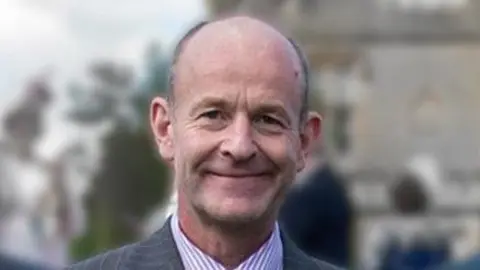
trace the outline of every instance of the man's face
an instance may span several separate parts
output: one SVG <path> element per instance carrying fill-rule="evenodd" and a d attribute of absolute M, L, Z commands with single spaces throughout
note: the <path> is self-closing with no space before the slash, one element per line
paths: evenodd
<path fill-rule="evenodd" d="M 184 60 L 181 76 L 177 77 L 174 106 L 169 108 L 171 123 L 167 129 L 168 142 L 160 145 L 162 156 L 170 161 L 174 169 L 176 183 L 178 187 L 180 207 L 189 206 L 197 212 L 214 220 L 235 223 L 252 221 L 268 217 L 275 213 L 283 199 L 283 195 L 294 179 L 297 171 L 303 169 L 304 161 L 303 127 L 300 122 L 300 116 L 302 93 L 296 67 L 291 57 L 273 52 L 262 52 L 246 57 L 216 48 L 214 57 L 205 52 L 190 63 Z"/>

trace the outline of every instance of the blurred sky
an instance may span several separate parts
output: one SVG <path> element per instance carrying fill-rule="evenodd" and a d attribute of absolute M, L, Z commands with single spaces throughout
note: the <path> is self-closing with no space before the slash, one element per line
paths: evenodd
<path fill-rule="evenodd" d="M 39 72 L 42 68 L 47 67 L 53 71 L 55 91 L 62 91 L 66 81 L 81 77 L 89 60 L 106 57 L 121 60 L 141 68 L 146 45 L 150 42 L 156 40 L 168 48 L 189 25 L 205 16 L 204 0 L 39 0 L 0 0 L 0 107 L 0 117 L 12 105 L 29 76 Z M 47 141 L 43 143 L 46 149 L 54 148 L 68 137 L 65 132 L 73 132 L 61 121 L 59 108 L 63 107 L 57 101 L 56 107 L 49 117 L 50 130 Z"/>

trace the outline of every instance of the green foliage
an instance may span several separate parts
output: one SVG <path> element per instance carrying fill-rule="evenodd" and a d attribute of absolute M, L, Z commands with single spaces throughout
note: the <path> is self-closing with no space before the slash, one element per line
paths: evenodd
<path fill-rule="evenodd" d="M 111 134 L 106 138 L 104 143 L 105 151 L 104 163 L 102 165 L 102 169 L 96 177 L 94 182 L 99 184 L 95 189 L 93 197 L 104 198 L 108 200 L 109 209 L 116 213 L 120 213 L 129 217 L 140 218 L 152 210 L 152 206 L 158 203 L 160 198 L 164 195 L 166 179 L 166 169 L 158 158 L 152 143 L 144 130 L 132 131 L 120 126 L 113 130 Z M 113 188 L 116 192 L 111 192 Z M 154 181 L 150 181 L 153 177 Z"/>
<path fill-rule="evenodd" d="M 143 129 L 133 131 L 121 126 L 117 126 L 104 141 L 105 156 L 100 170 L 94 179 L 94 186 L 87 200 L 87 207 L 89 215 L 88 233 L 76 241 L 74 251 L 75 258 L 80 259 L 88 257 L 101 251 L 134 241 L 139 237 L 138 233 L 140 229 L 141 222 L 150 211 L 164 201 L 169 190 L 168 172 L 166 167 L 160 162 L 149 138 Z"/>
<path fill-rule="evenodd" d="M 66 114 L 72 121 L 86 127 L 100 123 L 106 120 L 114 122 L 114 127 L 103 140 L 103 156 L 99 170 L 94 177 L 92 190 L 88 195 L 86 201 L 88 216 L 86 234 L 72 242 L 71 250 L 74 260 L 79 260 L 138 239 L 142 223 L 148 214 L 164 202 L 170 189 L 167 167 L 160 161 L 154 143 L 151 139 L 147 120 L 149 103 L 152 96 L 161 93 L 166 84 L 167 68 L 157 51 L 151 49 L 148 56 L 150 60 L 147 67 L 147 80 L 137 92 L 133 91 L 128 69 L 120 67 L 110 62 L 96 63 L 89 69 L 92 75 L 94 83 L 94 88 L 80 90 L 78 86 L 73 89 L 73 108 Z M 121 117 L 118 113 L 120 106 L 128 106 L 132 108 L 130 118 Z M 128 102 L 121 103 L 126 95 Z M 136 119 L 135 123 L 124 119 Z"/>
<path fill-rule="evenodd" d="M 146 58 L 147 76 L 145 83 L 142 90 L 148 93 L 163 94 L 167 90 L 168 68 L 168 64 L 166 59 L 162 53 L 161 49 L 159 45 L 154 42 L 148 49 L 146 54 Z"/>
<path fill-rule="evenodd" d="M 206 3 L 208 7 L 214 15 L 215 14 L 221 14 L 226 12 L 230 12 L 236 8 L 241 2 L 241 0 L 208 0 Z"/>

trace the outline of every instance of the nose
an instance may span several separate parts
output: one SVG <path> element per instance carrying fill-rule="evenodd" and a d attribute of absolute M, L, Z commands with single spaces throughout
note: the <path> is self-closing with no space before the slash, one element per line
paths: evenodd
<path fill-rule="evenodd" d="M 253 137 L 251 124 L 248 117 L 239 116 L 234 119 L 226 135 L 226 139 L 222 143 L 220 147 L 220 151 L 223 157 L 224 156 L 232 159 L 236 162 L 248 161 L 249 160 L 256 156 L 258 149 Z"/>

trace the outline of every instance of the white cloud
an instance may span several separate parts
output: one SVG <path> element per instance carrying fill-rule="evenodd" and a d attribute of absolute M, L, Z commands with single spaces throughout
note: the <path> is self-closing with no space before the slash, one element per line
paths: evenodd
<path fill-rule="evenodd" d="M 48 13 L 43 10 L 30 7 L 25 5 L 20 2 L 10 2 L 0 1 L 0 10 L 1 14 L 0 19 L 0 40 L 2 43 L 2 48 L 13 46 L 31 46 L 37 41 L 41 40 L 56 39 L 62 30 L 57 18 L 52 14 Z"/>
<path fill-rule="evenodd" d="M 159 1 L 155 0 L 125 0 L 121 1 L 105 0 L 101 1 L 93 0 L 71 0 L 66 12 L 66 21 L 68 26 L 80 39 L 84 40 L 92 55 L 103 56 L 107 53 L 112 53 L 120 59 L 128 59 L 136 63 L 140 61 L 147 43 L 153 40 L 159 40 L 166 46 L 170 46 L 182 30 L 206 15 L 202 0 Z"/>
<path fill-rule="evenodd" d="M 11 87 L 19 88 L 18 81 L 46 65 L 57 65 L 57 72 L 65 73 L 78 72 L 81 64 L 86 62 L 90 59 L 98 57 L 117 57 L 128 61 L 139 62 L 143 54 L 145 46 L 152 40 L 159 40 L 168 45 L 174 41 L 180 32 L 193 22 L 204 16 L 203 0 L 178 0 L 174 1 L 156 0 L 125 0 L 119 1 L 103 0 L 0 0 L 0 67 L 7 72 L 8 76 L 0 77 L 0 93 Z M 12 78 L 16 83 L 12 86 Z"/>

